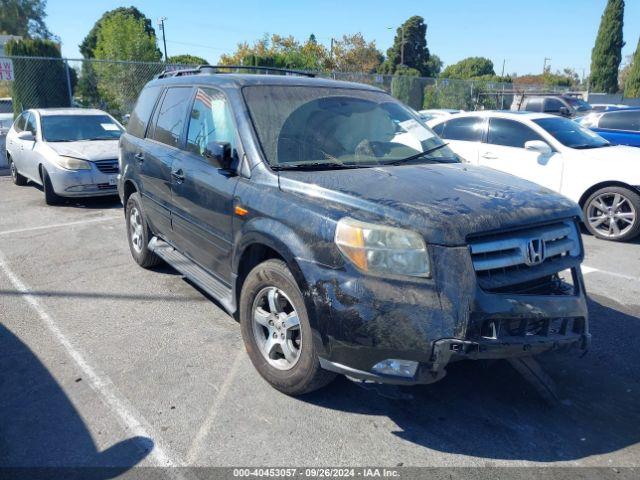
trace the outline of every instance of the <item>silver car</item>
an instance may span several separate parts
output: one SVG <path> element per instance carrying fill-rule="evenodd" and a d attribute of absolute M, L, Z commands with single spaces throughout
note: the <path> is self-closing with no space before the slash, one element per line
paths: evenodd
<path fill-rule="evenodd" d="M 15 120 L 6 137 L 7 160 L 14 183 L 23 185 L 30 181 L 43 186 L 46 203 L 50 205 L 59 203 L 62 197 L 86 197 L 116 195 L 118 167 L 118 140 L 123 131 L 123 127 L 107 113 L 99 110 L 72 108 L 63 109 L 34 109 L 25 111 Z"/>

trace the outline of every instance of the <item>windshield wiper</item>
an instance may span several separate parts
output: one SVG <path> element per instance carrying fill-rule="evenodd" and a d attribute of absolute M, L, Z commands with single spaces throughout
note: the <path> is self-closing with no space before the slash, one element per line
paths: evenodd
<path fill-rule="evenodd" d="M 276 171 L 287 170 L 308 170 L 341 169 L 351 169 L 364 168 L 379 167 L 379 164 L 345 164 L 334 162 L 310 162 L 308 163 L 302 163 L 286 164 L 272 165 L 271 168 Z"/>
<path fill-rule="evenodd" d="M 443 143 L 419 153 L 400 159 L 388 162 L 383 165 L 396 165 L 408 162 L 428 155 L 434 152 L 447 146 L 447 143 Z M 440 160 L 432 159 L 435 161 L 439 161 Z"/>

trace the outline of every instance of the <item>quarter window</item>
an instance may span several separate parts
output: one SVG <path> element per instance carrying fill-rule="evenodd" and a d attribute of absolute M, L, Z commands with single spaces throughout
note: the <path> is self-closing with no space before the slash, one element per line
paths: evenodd
<path fill-rule="evenodd" d="M 538 140 L 544 141 L 543 138 L 530 128 L 523 124 L 515 121 L 499 118 L 491 118 L 487 138 L 487 143 L 497 145 L 519 148 L 524 148 L 524 145 L 527 141 Z"/>
<path fill-rule="evenodd" d="M 462 118 L 453 119 L 444 123 L 443 126 L 442 132 L 439 134 L 441 138 L 446 139 L 464 141 L 477 142 L 481 141 L 484 121 L 481 117 L 464 117 Z"/>
<path fill-rule="evenodd" d="M 191 88 L 168 88 L 158 112 L 155 128 L 152 134 L 152 138 L 157 141 L 173 147 L 178 147 L 183 129 L 186 114 L 189 101 L 191 97 Z"/>
<path fill-rule="evenodd" d="M 191 152 L 202 156 L 207 145 L 212 142 L 225 142 L 231 144 L 232 152 L 235 147 L 235 127 L 229 106 L 223 94 L 215 89 L 205 88 L 198 88 L 190 116 L 186 149 Z"/>

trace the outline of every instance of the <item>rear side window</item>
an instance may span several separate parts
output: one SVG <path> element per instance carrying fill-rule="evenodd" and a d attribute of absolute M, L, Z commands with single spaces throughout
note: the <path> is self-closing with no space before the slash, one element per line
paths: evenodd
<path fill-rule="evenodd" d="M 529 98 L 531 99 L 527 99 L 526 103 L 525 108 L 524 110 L 534 112 L 542 112 L 542 108 L 543 100 L 542 98 Z"/>
<path fill-rule="evenodd" d="M 475 142 L 481 141 L 484 120 L 479 117 L 466 117 L 449 120 L 442 125 L 442 132 L 435 131 L 439 136 L 444 139 Z"/>
<path fill-rule="evenodd" d="M 146 88 L 141 92 L 133 112 L 132 113 L 127 128 L 127 132 L 132 135 L 140 138 L 144 137 L 145 131 L 152 111 L 161 88 L 160 86 Z"/>
<path fill-rule="evenodd" d="M 499 118 L 491 118 L 487 138 L 487 143 L 497 145 L 519 148 L 524 148 L 524 144 L 528 141 L 537 140 L 545 141 L 537 133 L 527 126 L 515 121 Z"/>
<path fill-rule="evenodd" d="M 640 111 L 633 111 L 629 112 L 621 111 L 615 112 L 605 113 L 600 120 L 598 124 L 598 128 L 617 130 L 640 131 Z"/>
<path fill-rule="evenodd" d="M 158 110 L 156 123 L 151 138 L 157 141 L 173 147 L 178 147 L 183 128 L 192 91 L 190 87 L 176 87 L 167 89 L 166 93 Z"/>
<path fill-rule="evenodd" d="M 215 89 L 205 88 L 198 88 L 190 116 L 187 138 L 186 150 L 199 155 L 203 155 L 206 147 L 211 142 L 225 142 L 230 144 L 232 151 L 235 147 L 235 126 L 229 106 L 223 94 Z"/>

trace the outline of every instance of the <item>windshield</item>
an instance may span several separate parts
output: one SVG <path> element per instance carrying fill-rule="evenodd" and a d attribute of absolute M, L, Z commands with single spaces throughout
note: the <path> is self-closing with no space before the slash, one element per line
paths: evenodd
<path fill-rule="evenodd" d="M 561 143 L 567 147 L 579 149 L 598 148 L 611 145 L 606 140 L 592 131 L 585 128 L 578 123 L 574 121 L 558 117 L 553 118 L 548 118 L 532 120 L 545 130 Z"/>
<path fill-rule="evenodd" d="M 6 117 L 0 116 L 0 129 L 6 129 L 10 128 L 13 123 L 13 116 L 8 116 Z"/>
<path fill-rule="evenodd" d="M 262 148 L 269 164 L 276 169 L 317 166 L 330 168 L 375 166 L 403 162 L 419 163 L 430 162 L 460 162 L 455 154 L 410 110 L 385 93 L 373 91 L 340 88 L 270 85 L 258 85 L 243 87 L 243 93 Z"/>
<path fill-rule="evenodd" d="M 109 115 L 44 115 L 41 117 L 42 133 L 44 140 L 51 142 L 63 142 L 97 140 L 118 140 L 122 133 L 122 129 Z"/>
<path fill-rule="evenodd" d="M 592 106 L 590 104 L 583 100 L 578 98 L 572 97 L 565 97 L 565 100 L 578 112 L 584 112 L 592 110 Z"/>

